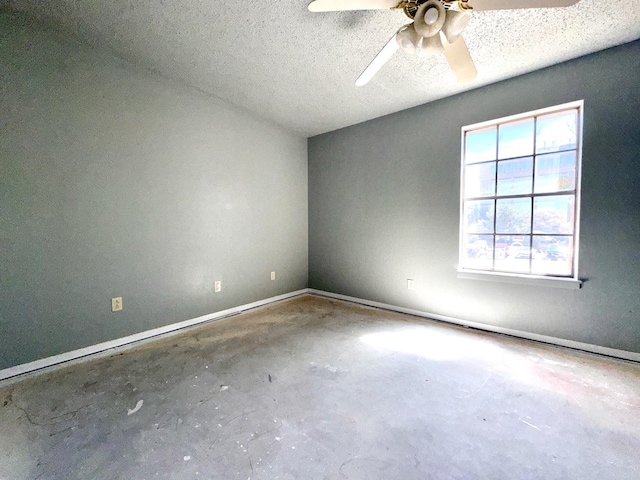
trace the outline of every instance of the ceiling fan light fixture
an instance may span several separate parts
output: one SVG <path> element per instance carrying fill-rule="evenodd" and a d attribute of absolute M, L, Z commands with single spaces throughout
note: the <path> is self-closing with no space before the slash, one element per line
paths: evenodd
<path fill-rule="evenodd" d="M 423 57 L 430 56 L 438 54 L 442 52 L 444 49 L 440 34 L 429 37 L 423 38 L 419 52 L 419 56 Z"/>
<path fill-rule="evenodd" d="M 436 35 L 442 28 L 445 22 L 446 16 L 446 11 L 443 4 L 438 0 L 428 0 L 419 7 L 414 17 L 414 22 L 415 30 L 423 37 L 430 37 Z"/>
<path fill-rule="evenodd" d="M 471 16 L 471 12 L 465 12 L 450 10 L 446 12 L 446 18 L 442 28 L 442 32 L 450 44 L 454 43 L 469 23 Z"/>
<path fill-rule="evenodd" d="M 427 9 L 424 15 L 424 20 L 427 25 L 432 25 L 437 21 L 438 17 L 438 12 L 437 8 L 432 7 Z"/>
<path fill-rule="evenodd" d="M 414 24 L 408 24 L 399 31 L 396 36 L 396 40 L 399 46 L 406 52 L 410 54 L 414 54 L 418 52 L 420 48 L 420 42 L 422 38 L 417 32 L 414 27 Z"/>

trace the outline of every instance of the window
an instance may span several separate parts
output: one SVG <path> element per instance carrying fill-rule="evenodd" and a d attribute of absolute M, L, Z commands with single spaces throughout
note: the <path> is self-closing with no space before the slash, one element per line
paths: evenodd
<path fill-rule="evenodd" d="M 462 128 L 461 217 L 459 271 L 508 277 L 577 280 L 577 269 L 582 122 L 583 101 L 559 106 Z"/>

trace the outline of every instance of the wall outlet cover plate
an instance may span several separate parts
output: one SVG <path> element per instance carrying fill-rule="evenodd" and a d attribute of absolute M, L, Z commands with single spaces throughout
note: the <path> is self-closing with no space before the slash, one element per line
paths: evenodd
<path fill-rule="evenodd" d="M 122 297 L 115 297 L 111 299 L 111 308 L 112 312 L 122 311 L 123 307 Z"/>

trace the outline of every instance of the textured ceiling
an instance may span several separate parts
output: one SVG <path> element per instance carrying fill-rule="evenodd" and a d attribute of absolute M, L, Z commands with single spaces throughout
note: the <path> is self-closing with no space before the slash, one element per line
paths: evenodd
<path fill-rule="evenodd" d="M 107 50 L 142 67 L 151 69 L 250 111 L 303 135 L 310 136 L 357 123 L 640 38 L 640 0 L 583 0 L 568 8 L 475 12 L 463 35 L 479 72 L 476 81 L 463 86 L 457 84 L 443 57 L 417 58 L 398 51 L 367 86 L 355 87 L 353 82 L 400 26 L 410 21 L 398 10 L 319 13 L 307 11 L 308 0 L 233 1 L 179 0 L 4 0 L 11 10 L 26 13 L 90 44 Z"/>

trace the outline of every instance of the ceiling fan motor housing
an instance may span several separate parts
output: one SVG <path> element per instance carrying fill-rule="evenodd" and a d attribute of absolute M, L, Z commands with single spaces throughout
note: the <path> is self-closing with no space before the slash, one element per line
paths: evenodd
<path fill-rule="evenodd" d="M 408 0 L 400 3 L 396 8 L 400 8 L 409 18 L 413 20 L 420 6 L 427 2 L 429 0 Z M 447 11 L 456 0 L 440 0 Z M 466 1 L 468 0 L 461 0 Z"/>

